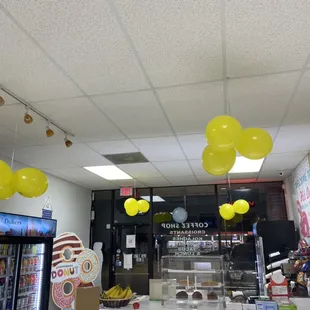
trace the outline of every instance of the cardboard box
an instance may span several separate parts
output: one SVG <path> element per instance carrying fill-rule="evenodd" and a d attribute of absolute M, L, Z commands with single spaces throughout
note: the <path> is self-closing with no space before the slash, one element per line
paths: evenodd
<path fill-rule="evenodd" d="M 100 287 L 98 286 L 96 287 L 80 287 L 76 289 L 75 308 L 75 310 L 98 310 L 99 308 Z"/>

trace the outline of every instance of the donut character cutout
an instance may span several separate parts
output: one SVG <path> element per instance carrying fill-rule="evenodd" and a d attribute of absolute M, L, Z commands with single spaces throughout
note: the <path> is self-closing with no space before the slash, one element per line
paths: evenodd
<path fill-rule="evenodd" d="M 67 232 L 62 234 L 61 234 L 54 240 L 53 247 L 52 266 L 54 267 L 56 266 L 60 263 L 67 262 L 65 263 L 74 262 L 78 256 L 84 249 L 82 242 L 78 236 L 74 233 Z"/>
<path fill-rule="evenodd" d="M 71 279 L 67 279 L 61 282 L 57 283 L 53 283 L 52 288 L 52 298 L 56 306 L 62 309 L 70 308 L 72 304 L 75 299 L 75 292 L 76 288 L 80 285 L 80 281 L 79 278 L 73 278 Z"/>
<path fill-rule="evenodd" d="M 95 252 L 90 249 L 84 249 L 79 255 L 76 260 L 76 262 L 80 267 L 80 273 L 79 278 L 81 282 L 81 283 L 85 284 L 93 282 L 97 277 L 100 269 L 99 262 L 99 260 Z"/>

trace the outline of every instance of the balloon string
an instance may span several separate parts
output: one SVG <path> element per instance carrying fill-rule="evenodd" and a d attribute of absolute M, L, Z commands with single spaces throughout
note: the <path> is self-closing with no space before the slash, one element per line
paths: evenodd
<path fill-rule="evenodd" d="M 184 195 L 184 205 L 185 211 L 187 209 L 186 206 L 186 195 Z"/>
<path fill-rule="evenodd" d="M 233 202 L 232 199 L 231 187 L 231 183 L 229 174 L 227 174 L 228 187 L 229 197 L 229 202 L 232 203 Z"/>
<path fill-rule="evenodd" d="M 18 124 L 16 124 L 15 129 L 14 140 L 12 153 L 11 164 L 11 170 L 13 169 L 13 165 L 15 156 L 15 150 L 17 139 L 18 128 Z"/>

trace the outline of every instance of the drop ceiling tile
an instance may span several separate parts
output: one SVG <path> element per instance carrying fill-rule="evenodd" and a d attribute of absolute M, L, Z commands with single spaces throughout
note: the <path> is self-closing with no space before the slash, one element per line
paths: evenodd
<path fill-rule="evenodd" d="M 188 175 L 190 176 L 171 176 L 167 177 L 168 181 L 170 181 L 172 185 L 176 186 L 197 185 L 198 183 L 197 179 L 192 175 Z"/>
<path fill-rule="evenodd" d="M 120 154 L 127 153 L 138 152 L 138 150 L 129 140 L 125 139 L 120 139 L 122 140 L 105 141 L 99 142 L 93 142 L 87 143 L 90 147 L 100 154 L 106 155 L 115 154 Z"/>
<path fill-rule="evenodd" d="M 196 177 L 201 176 L 209 175 L 202 166 L 202 164 L 201 159 L 199 160 L 189 160 L 189 163 Z"/>
<path fill-rule="evenodd" d="M 217 177 L 210 175 L 209 175 L 206 171 L 204 175 L 197 175 L 196 178 L 197 179 L 199 184 L 216 184 L 218 182 L 222 181 L 226 181 L 227 177 L 225 176 Z"/>
<path fill-rule="evenodd" d="M 162 137 L 160 138 L 138 139 L 133 139 L 132 142 L 149 161 L 165 161 L 182 160 L 186 159 L 175 137 Z"/>
<path fill-rule="evenodd" d="M 155 86 L 163 86 L 206 81 L 221 78 L 222 74 L 221 24 L 220 19 L 220 2 L 216 0 L 204 1 L 205 0 L 189 1 L 170 0 L 144 1 L 137 0 L 133 1 L 126 1 L 118 0 L 113 2 L 117 8 L 119 14 L 132 40 L 151 79 Z"/>
<path fill-rule="evenodd" d="M 76 87 L 43 53 L 16 25 L 3 11 L 0 11 L 0 26 L 1 30 L 0 35 L 1 46 L 0 51 L 1 58 L 0 65 L 1 76 L 0 83 L 18 96 L 27 101 L 46 100 L 51 99 L 68 97 L 80 95 L 80 91 Z"/>
<path fill-rule="evenodd" d="M 210 120 L 216 116 L 224 113 L 223 85 L 222 82 L 215 82 L 211 83 L 207 83 L 162 89 L 158 90 L 159 97 L 170 121 L 176 133 L 181 134 L 194 134 L 204 132 L 207 124 Z"/>
<path fill-rule="evenodd" d="M 162 175 L 166 177 L 185 176 L 193 176 L 192 170 L 191 169 L 187 161 L 183 160 L 185 161 L 179 161 L 159 162 L 152 162 L 153 165 L 159 170 Z"/>
<path fill-rule="evenodd" d="M 262 167 L 262 171 L 273 171 L 286 170 L 290 170 L 295 169 L 302 159 L 306 156 L 307 152 L 296 152 L 294 153 L 276 154 L 272 154 L 267 157 Z"/>
<path fill-rule="evenodd" d="M 284 126 L 280 128 L 279 132 L 275 141 L 274 140 L 274 145 L 272 153 L 288 153 L 304 151 L 310 151 L 310 142 L 309 138 L 310 124 L 303 124 L 305 125 Z"/>
<path fill-rule="evenodd" d="M 148 137 L 157 136 L 172 135 L 172 130 L 152 91 L 141 91 L 139 92 L 128 93 L 105 96 L 95 96 L 93 99 L 101 110 L 124 132 L 125 132 L 127 137 L 131 138 Z"/>
<path fill-rule="evenodd" d="M 1 2 L 39 43 L 70 75 L 88 94 L 101 94 L 128 90 L 148 88 L 148 85 L 133 54 L 126 41 L 106 1 L 97 0 L 93 1 L 66 1 L 40 2 L 33 0 L 28 1 L 26 7 L 19 1 L 12 0 Z"/>
<path fill-rule="evenodd" d="M 15 159 L 20 162 L 26 165 L 39 168 L 41 169 L 45 168 L 49 169 L 58 168 L 70 168 L 78 166 L 87 166 L 104 165 L 111 164 L 110 162 L 92 150 L 87 146 L 83 144 L 79 143 L 74 143 L 70 148 L 66 148 L 63 144 L 61 145 L 31 146 L 33 147 L 22 147 L 16 148 L 15 153 Z"/>
<path fill-rule="evenodd" d="M 178 139 L 181 146 L 185 154 L 188 159 L 200 159 L 203 151 L 204 149 L 207 145 L 206 139 L 204 134 L 197 134 L 195 135 L 184 135 L 178 136 Z"/>
<path fill-rule="evenodd" d="M 140 179 L 141 178 L 145 178 L 149 177 L 150 178 L 157 177 L 161 177 L 161 175 L 159 171 L 150 163 L 138 163 L 136 164 L 129 164 L 117 165 L 119 168 L 134 178 Z"/>
<path fill-rule="evenodd" d="M 163 178 L 139 178 L 139 179 L 145 186 L 154 187 L 158 187 L 171 186 L 171 184 L 167 179 Z"/>
<path fill-rule="evenodd" d="M 113 180 L 113 183 L 117 185 L 119 187 L 126 187 L 141 188 L 146 186 L 141 182 L 140 181 L 131 179 L 132 180 Z"/>
<path fill-rule="evenodd" d="M 280 170 L 278 171 L 261 171 L 259 175 L 259 180 L 263 179 L 267 179 L 275 181 L 276 180 L 283 180 L 285 178 L 290 176 L 292 172 L 292 170 Z M 281 177 L 279 174 L 280 172 L 284 174 Z"/>
<path fill-rule="evenodd" d="M 49 117 L 74 133 L 79 141 L 92 141 L 108 139 L 108 140 L 124 138 L 120 131 L 102 114 L 100 110 L 91 103 L 87 98 L 82 97 L 80 98 L 72 98 L 64 100 L 50 101 L 41 102 L 34 104 L 34 106 Z"/>
<path fill-rule="evenodd" d="M 308 123 L 310 118 L 310 104 L 309 106 L 310 98 L 310 90 L 309 86 L 310 82 L 310 70 L 309 70 L 305 72 L 305 73 L 300 84 L 297 92 L 292 102 L 289 110 L 284 121 L 285 126 L 286 125 L 292 124 L 297 124 Z"/>
<path fill-rule="evenodd" d="M 244 127 L 270 127 L 279 126 L 281 121 L 285 114 L 289 101 L 298 78 L 298 73 L 290 73 L 284 74 L 239 79 L 231 80 L 229 84 L 229 99 L 232 116 L 236 117 Z"/>
<path fill-rule="evenodd" d="M 236 1 L 225 1 L 226 7 L 226 33 L 228 76 L 232 77 L 237 76 L 243 76 L 298 69 L 301 69 L 305 62 L 310 49 L 310 40 L 309 36 L 310 26 L 309 12 L 310 10 L 310 1 L 304 1 L 298 4 L 295 0 L 283 1 L 250 1 L 238 0 Z"/>
<path fill-rule="evenodd" d="M 248 179 L 256 180 L 259 174 L 260 173 L 257 172 L 253 173 L 237 173 L 229 174 L 230 181 L 239 180 L 250 180 Z"/>

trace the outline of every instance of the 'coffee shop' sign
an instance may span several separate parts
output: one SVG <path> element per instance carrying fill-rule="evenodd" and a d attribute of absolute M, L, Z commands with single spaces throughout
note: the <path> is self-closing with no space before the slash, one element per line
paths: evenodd
<path fill-rule="evenodd" d="M 160 232 L 168 235 L 204 235 L 206 234 L 206 230 L 209 226 L 208 222 L 188 222 L 184 223 L 161 223 L 160 228 Z"/>

